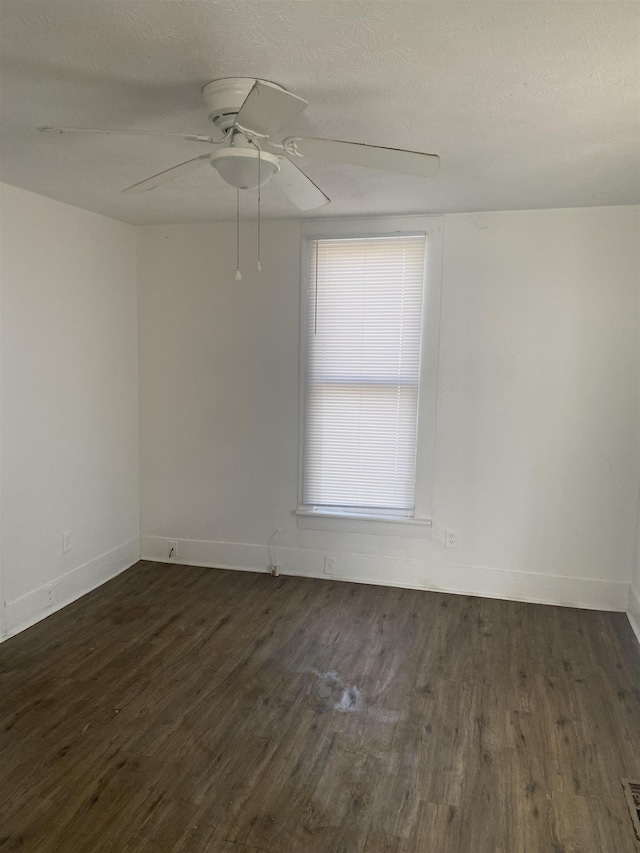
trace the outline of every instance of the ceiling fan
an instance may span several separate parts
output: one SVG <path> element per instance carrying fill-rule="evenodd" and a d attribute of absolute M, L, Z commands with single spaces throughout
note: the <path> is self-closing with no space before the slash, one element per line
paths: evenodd
<path fill-rule="evenodd" d="M 166 170 L 124 189 L 123 193 L 137 193 L 150 190 L 204 165 L 209 161 L 224 181 L 237 189 L 252 189 L 273 181 L 294 205 L 303 211 L 317 208 L 329 203 L 330 199 L 300 168 L 298 163 L 305 158 L 366 167 L 428 178 L 437 172 L 439 159 L 438 155 L 328 139 L 288 137 L 281 142 L 272 141 L 281 127 L 308 107 L 308 102 L 274 83 L 254 78 L 223 78 L 209 83 L 202 90 L 209 118 L 219 133 L 218 138 L 195 134 L 167 133 L 156 131 L 85 128 L 43 127 L 38 129 L 47 132 L 164 136 L 213 145 L 215 149 Z"/>

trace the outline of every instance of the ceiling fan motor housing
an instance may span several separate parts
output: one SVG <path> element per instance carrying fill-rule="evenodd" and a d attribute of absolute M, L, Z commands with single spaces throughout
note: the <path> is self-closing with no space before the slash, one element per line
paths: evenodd
<path fill-rule="evenodd" d="M 241 78 L 224 78 L 213 81 L 204 86 L 202 91 L 208 112 L 208 117 L 217 127 L 226 132 L 233 126 L 236 117 L 254 85 L 257 81 L 256 78 Z"/>

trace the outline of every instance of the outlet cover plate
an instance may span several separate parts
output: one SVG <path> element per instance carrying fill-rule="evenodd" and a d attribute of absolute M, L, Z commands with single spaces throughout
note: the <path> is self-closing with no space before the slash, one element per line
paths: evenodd
<path fill-rule="evenodd" d="M 445 547 L 448 548 L 454 549 L 458 548 L 459 541 L 458 540 L 458 535 L 457 531 L 448 528 L 445 532 Z"/>
<path fill-rule="evenodd" d="M 335 558 L 331 557 L 325 557 L 324 569 L 324 573 L 330 575 L 335 575 Z"/>

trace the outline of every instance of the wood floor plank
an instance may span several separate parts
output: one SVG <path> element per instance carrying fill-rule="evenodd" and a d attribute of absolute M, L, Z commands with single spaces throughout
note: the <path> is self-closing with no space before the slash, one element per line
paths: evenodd
<path fill-rule="evenodd" d="M 0 851 L 100 853 L 500 853 L 638 853 L 619 778 L 640 778 L 640 653 L 625 616 L 415 591 L 144 562 L 0 647 Z"/>

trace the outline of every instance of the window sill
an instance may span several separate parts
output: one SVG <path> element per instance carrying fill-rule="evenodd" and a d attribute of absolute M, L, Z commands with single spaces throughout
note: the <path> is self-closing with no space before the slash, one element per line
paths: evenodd
<path fill-rule="evenodd" d="M 300 507 L 296 512 L 298 528 L 323 530 L 339 533 L 359 533 L 379 535 L 393 535 L 405 537 L 421 537 L 430 536 L 432 524 L 431 519 L 414 517 L 342 512 L 333 512 L 326 510 L 312 510 Z"/>

